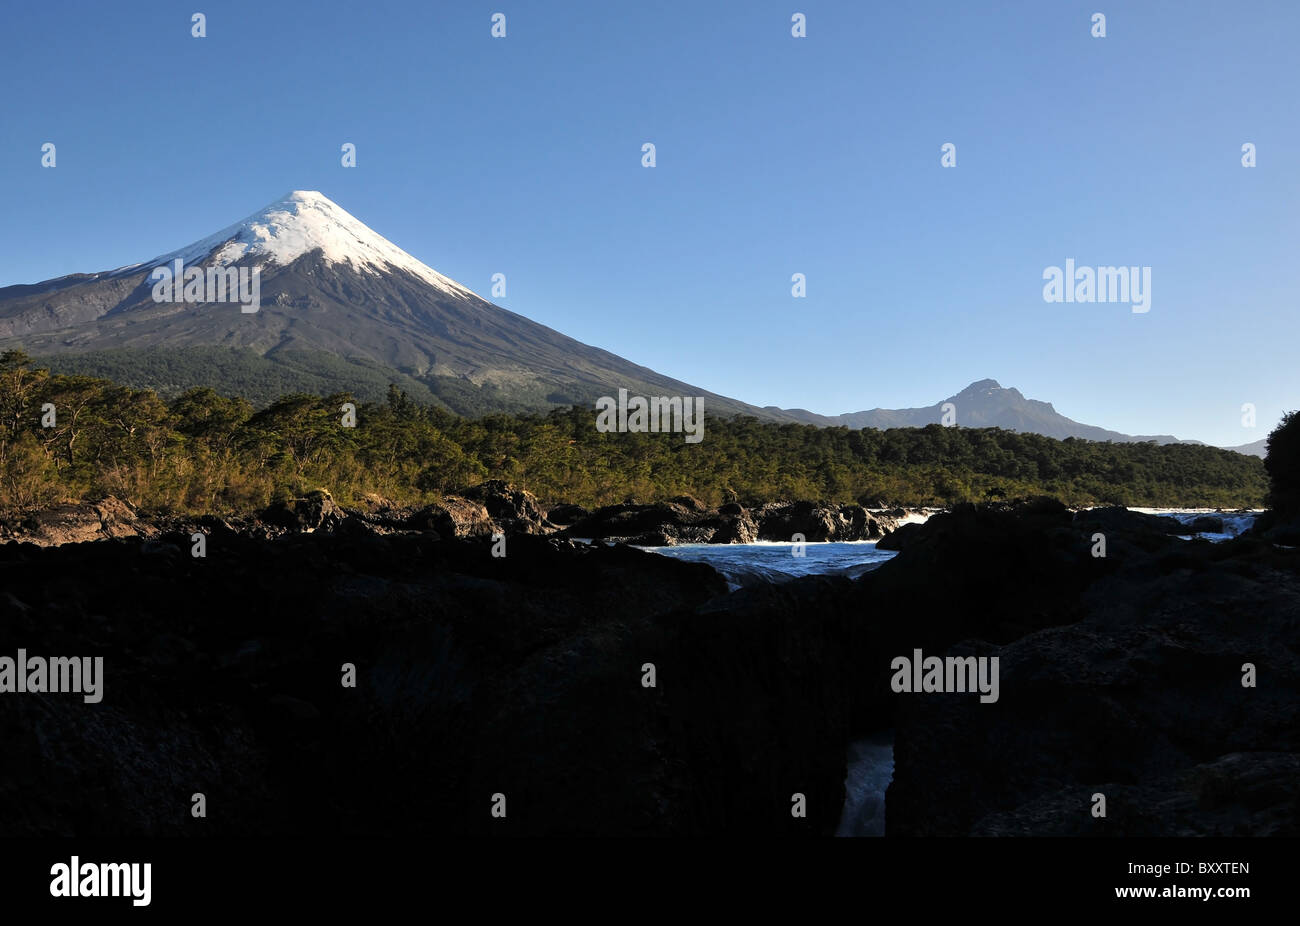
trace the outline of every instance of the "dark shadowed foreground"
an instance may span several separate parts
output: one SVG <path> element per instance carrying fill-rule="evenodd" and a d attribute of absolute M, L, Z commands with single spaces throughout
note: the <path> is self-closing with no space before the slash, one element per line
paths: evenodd
<path fill-rule="evenodd" d="M 1118 509 L 1072 514 L 1055 502 L 958 508 L 898 537 L 900 555 L 862 578 L 816 577 L 729 593 L 713 569 L 623 547 L 597 547 L 522 533 L 509 535 L 506 557 L 493 557 L 490 537 L 440 537 L 434 528 L 383 533 L 359 520 L 325 522 L 308 534 L 290 519 L 237 526 L 206 520 L 207 557 L 191 557 L 190 530 L 48 547 L 0 545 L 0 656 L 103 656 L 103 702 L 87 705 L 78 694 L 0 693 L 0 834 L 832 834 L 843 808 L 846 744 L 876 730 L 894 728 L 896 771 L 886 802 L 889 834 L 1297 834 L 1300 815 L 1300 556 L 1258 536 L 1216 544 L 1176 539 L 1159 520 Z M 891 660 L 920 648 L 927 654 L 999 656 L 1000 699 L 981 704 L 977 694 L 900 694 L 890 690 Z M 192 794 L 206 795 L 207 818 L 191 817 Z M 1091 816 L 1094 793 L 1107 795 L 1107 818 Z M 1107 534 L 1107 557 L 1092 557 L 1094 533 Z M 356 665 L 356 688 L 341 685 L 343 664 Z M 1255 665 L 1256 687 L 1242 687 L 1243 663 Z M 807 817 L 791 816 L 794 794 L 806 797 Z M 506 818 L 491 816 L 496 793 L 506 796 Z"/>

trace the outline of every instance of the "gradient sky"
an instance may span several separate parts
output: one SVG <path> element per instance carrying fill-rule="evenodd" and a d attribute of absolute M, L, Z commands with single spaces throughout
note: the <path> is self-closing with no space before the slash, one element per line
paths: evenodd
<path fill-rule="evenodd" d="M 292 189 L 317 189 L 414 256 L 486 296 L 493 272 L 508 275 L 506 308 L 672 376 L 747 401 L 830 413 L 932 404 L 985 376 L 1049 402 L 1074 419 L 1131 433 L 1169 433 L 1227 446 L 1262 438 L 1284 410 L 1300 407 L 1300 317 L 1295 276 L 1300 250 L 1299 2 L 1270 2 L 826 2 L 819 0 L 630 3 L 493 0 L 487 3 L 362 3 L 160 2 L 102 3 L 6 3 L 0 14 L 0 286 L 113 268 L 167 252 L 236 222 Z M 1152 266 L 1151 312 L 1136 315 L 1124 304 L 1045 304 L 1042 271 L 1065 262 Z M 790 37 L 792 12 L 808 15 L 808 38 Z M 507 14 L 507 39 L 490 38 L 490 15 Z M 190 37 L 190 14 L 206 13 L 208 37 Z M 57 144 L 58 167 L 40 168 L 41 144 Z M 940 145 L 957 144 L 957 168 L 940 168 Z M 807 274 L 808 298 L 791 298 L 792 273 Z M 1090 36 L 1092 12 L 1107 14 L 1107 38 Z M 357 145 L 357 168 L 339 165 L 343 142 Z M 1241 167 L 1242 143 L 1257 145 L 1258 167 Z M 657 167 L 641 167 L 641 144 L 657 145 Z M 1240 407 L 1255 403 L 1259 426 L 1243 428 Z"/>

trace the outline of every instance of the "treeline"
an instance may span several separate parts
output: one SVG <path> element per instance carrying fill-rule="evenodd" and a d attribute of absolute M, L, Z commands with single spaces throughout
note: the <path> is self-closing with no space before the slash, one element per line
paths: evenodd
<path fill-rule="evenodd" d="M 58 374 L 95 377 L 138 388 L 151 388 L 168 402 L 192 388 L 208 384 L 223 394 L 245 397 L 257 408 L 264 408 L 280 397 L 291 394 L 327 394 L 344 382 L 359 401 L 384 402 L 390 384 L 395 384 L 416 402 L 471 416 L 526 410 L 546 411 L 558 405 L 584 404 L 587 390 L 578 385 L 540 384 L 503 388 L 493 383 L 475 384 L 460 376 L 425 374 L 415 378 L 374 361 L 310 350 L 277 350 L 264 356 L 248 348 L 195 345 L 178 347 L 121 348 L 49 355 L 34 362 Z"/>
<path fill-rule="evenodd" d="M 394 385 L 385 402 L 357 403 L 355 427 L 344 427 L 346 395 L 285 395 L 259 411 L 247 399 L 225 397 L 208 388 L 193 388 L 166 402 L 155 393 L 85 376 L 50 374 L 18 351 L 0 354 L 0 509 L 30 507 L 112 494 L 148 511 L 228 513 L 246 511 L 317 488 L 326 488 L 342 503 L 355 503 L 372 493 L 404 504 L 426 501 L 492 477 L 523 485 L 546 502 L 570 501 L 589 506 L 626 501 L 649 502 L 689 493 L 710 504 L 798 499 L 883 505 L 944 505 L 965 501 L 1048 493 L 1072 505 L 1111 503 L 1136 506 L 1255 507 L 1263 503 L 1268 488 L 1263 462 L 1256 458 L 1204 446 L 1098 443 L 987 429 L 943 428 L 864 430 L 767 423 L 750 418 L 708 419 L 702 443 L 686 444 L 681 434 L 597 433 L 594 409 L 577 406 L 544 414 L 500 414 L 468 419 L 416 401 Z"/>

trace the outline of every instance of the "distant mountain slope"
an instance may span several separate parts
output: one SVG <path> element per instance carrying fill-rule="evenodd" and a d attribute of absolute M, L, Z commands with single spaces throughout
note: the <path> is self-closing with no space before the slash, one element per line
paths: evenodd
<path fill-rule="evenodd" d="M 1267 437 L 1246 444 L 1222 448 L 1232 450 L 1243 454 L 1261 457 L 1265 457 L 1267 449 Z"/>
<path fill-rule="evenodd" d="M 1194 441 L 1182 441 L 1171 435 L 1133 436 L 1077 422 L 1058 413 L 1051 403 L 1026 398 L 1016 388 L 1004 388 L 994 379 L 985 379 L 971 384 L 953 396 L 927 407 L 900 409 L 874 409 L 835 416 L 821 416 L 803 409 L 768 409 L 793 416 L 804 422 L 830 426 L 845 426 L 855 429 L 865 428 L 918 427 L 943 422 L 944 405 L 950 403 L 954 407 L 955 423 L 963 427 L 993 427 L 1039 434 L 1059 439 L 1071 437 L 1097 441 L 1131 442 L 1136 441 L 1154 441 L 1158 443 L 1199 443 Z"/>

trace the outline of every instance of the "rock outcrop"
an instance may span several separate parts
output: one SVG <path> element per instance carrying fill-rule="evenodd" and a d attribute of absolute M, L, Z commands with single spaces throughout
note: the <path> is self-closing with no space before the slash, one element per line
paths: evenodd
<path fill-rule="evenodd" d="M 748 542 L 739 538 L 756 536 L 756 529 L 747 511 L 738 505 L 725 506 L 727 513 L 710 511 L 692 500 L 688 502 L 677 501 L 647 505 L 620 504 L 602 507 L 575 522 L 565 529 L 565 536 L 623 542 L 644 546 L 660 546 L 683 543 Z"/>
<path fill-rule="evenodd" d="M 681 543 L 750 543 L 757 540 L 792 542 L 797 534 L 807 542 L 877 540 L 896 527 L 896 521 L 887 514 L 869 511 L 861 506 L 838 506 L 807 502 L 783 502 L 748 508 L 732 501 L 713 511 L 693 498 L 684 497 L 669 502 L 650 505 L 621 504 L 601 508 L 574 522 L 565 529 L 565 535 L 587 539 L 601 539 L 647 546 L 669 545 Z"/>
<path fill-rule="evenodd" d="M 337 528 L 346 515 L 337 505 L 327 490 L 319 489 L 291 501 L 276 501 L 258 514 L 258 520 L 268 525 L 297 533 L 310 533 L 318 530 L 331 531 Z"/>
<path fill-rule="evenodd" d="M 560 527 L 571 525 L 584 518 L 588 517 L 590 513 L 588 509 L 578 505 L 565 503 L 557 505 L 547 510 L 546 519 Z"/>
<path fill-rule="evenodd" d="M 885 514 L 874 514 L 860 506 L 838 506 L 802 501 L 764 505 L 755 515 L 759 523 L 759 539 L 789 543 L 795 534 L 802 535 L 806 542 L 821 542 L 877 540 L 896 527 L 895 522 Z"/>
<path fill-rule="evenodd" d="M 482 504 L 501 532 L 507 534 L 547 534 L 555 531 L 558 527 L 549 521 L 538 505 L 535 497 L 530 493 L 500 480 L 492 480 L 467 490 L 463 493 L 464 499 Z"/>
<path fill-rule="evenodd" d="M 20 539 L 43 546 L 51 546 L 112 538 L 147 536 L 152 532 L 151 528 L 138 517 L 134 509 L 122 500 L 109 496 L 97 502 L 64 504 L 37 511 L 14 513 L 0 520 L 0 541 Z"/>
<path fill-rule="evenodd" d="M 324 488 L 297 498 L 278 500 L 254 515 L 248 530 L 264 538 L 286 533 L 332 533 L 385 535 L 431 531 L 450 538 L 486 536 L 494 533 L 544 535 L 561 532 L 568 538 L 604 540 L 642 546 L 662 546 L 686 543 L 750 543 L 760 540 L 790 542 L 800 534 L 805 542 L 882 540 L 896 528 L 900 511 L 872 511 L 860 506 L 796 502 L 772 503 L 749 509 L 733 501 L 714 510 L 689 495 L 661 503 L 610 505 L 591 511 L 575 505 L 557 505 L 545 512 L 531 493 L 498 479 L 443 497 L 439 503 L 418 507 L 402 506 L 372 495 L 359 506 L 339 506 Z M 110 498 L 95 504 L 66 505 L 33 513 L 20 512 L 0 520 L 0 541 L 19 540 L 47 545 L 129 536 L 145 536 L 186 523 L 186 519 L 173 517 L 140 518 L 126 503 Z"/>

